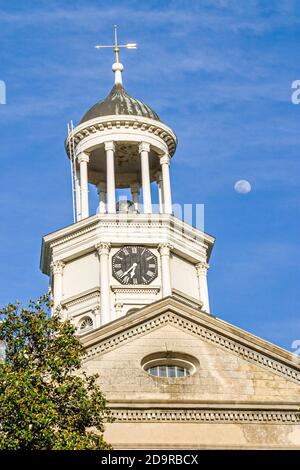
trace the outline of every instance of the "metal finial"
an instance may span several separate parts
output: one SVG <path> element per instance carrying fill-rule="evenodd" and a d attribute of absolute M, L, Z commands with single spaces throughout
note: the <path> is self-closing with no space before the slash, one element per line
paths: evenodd
<path fill-rule="evenodd" d="M 116 63 L 119 63 L 119 51 L 118 42 L 117 29 L 117 25 L 114 25 L 114 48 Z"/>
<path fill-rule="evenodd" d="M 113 48 L 115 53 L 115 62 L 118 63 L 119 63 L 119 52 L 120 48 L 135 49 L 137 48 L 137 44 L 135 43 L 131 43 L 123 44 L 119 45 L 118 42 L 117 25 L 114 25 L 114 45 L 96 45 L 95 47 L 96 49 L 109 48 Z"/>

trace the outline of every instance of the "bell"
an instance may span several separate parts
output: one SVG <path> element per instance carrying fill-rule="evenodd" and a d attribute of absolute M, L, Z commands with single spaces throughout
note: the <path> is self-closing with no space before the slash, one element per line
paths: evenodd
<path fill-rule="evenodd" d="M 123 200 L 119 200 L 116 205 L 116 212 L 119 213 L 137 213 L 137 212 L 132 201 L 125 199 L 121 199 Z"/>

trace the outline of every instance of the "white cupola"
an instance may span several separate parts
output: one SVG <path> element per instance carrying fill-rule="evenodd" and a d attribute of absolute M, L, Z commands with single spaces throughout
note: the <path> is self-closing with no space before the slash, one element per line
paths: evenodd
<path fill-rule="evenodd" d="M 153 208 L 150 186 L 151 182 L 156 182 L 158 190 L 159 212 L 172 214 L 172 202 L 169 169 L 170 160 L 176 149 L 177 140 L 173 130 L 162 122 L 156 112 L 144 103 L 128 94 L 123 85 L 122 79 L 123 65 L 117 61 L 111 66 L 115 76 L 115 84 L 107 97 L 90 108 L 84 115 L 80 122 L 69 135 L 66 142 L 67 153 L 73 164 L 76 195 L 76 222 L 89 217 L 88 192 L 88 183 L 96 186 L 99 196 L 99 213 L 115 213 L 117 209 L 116 200 L 116 189 L 130 187 L 134 209 L 137 213 L 153 213 Z"/>

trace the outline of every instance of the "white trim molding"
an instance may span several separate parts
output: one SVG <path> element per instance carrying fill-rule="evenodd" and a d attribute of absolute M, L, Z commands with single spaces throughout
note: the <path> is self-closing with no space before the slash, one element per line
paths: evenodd
<path fill-rule="evenodd" d="M 118 409 L 110 408 L 112 416 L 116 422 L 179 422 L 183 423 L 188 422 L 221 424 L 230 424 L 234 423 L 245 424 L 283 424 L 287 425 L 300 423 L 300 412 L 296 410 L 279 411 L 269 410 L 220 409 L 179 409 L 172 409 L 168 408 L 164 409 Z"/>

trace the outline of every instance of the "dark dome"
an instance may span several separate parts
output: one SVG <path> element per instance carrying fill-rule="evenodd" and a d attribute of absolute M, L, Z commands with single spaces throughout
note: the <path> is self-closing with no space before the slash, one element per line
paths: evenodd
<path fill-rule="evenodd" d="M 103 100 L 95 104 L 83 117 L 80 122 L 81 124 L 94 118 L 111 115 L 127 115 L 140 116 L 160 121 L 159 116 L 147 105 L 129 95 L 121 84 L 115 84 L 109 95 Z"/>

